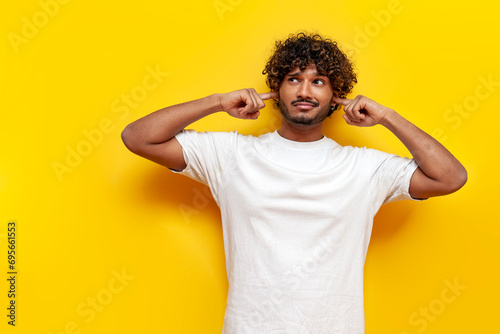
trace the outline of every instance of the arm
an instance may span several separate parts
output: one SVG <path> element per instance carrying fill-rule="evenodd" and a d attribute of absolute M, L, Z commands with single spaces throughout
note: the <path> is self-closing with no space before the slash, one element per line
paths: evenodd
<path fill-rule="evenodd" d="M 453 193 L 462 187 L 467 182 L 467 173 L 464 167 L 442 144 L 391 109 L 381 105 L 365 96 L 359 95 L 353 100 L 334 98 L 334 102 L 344 105 L 344 118 L 348 124 L 358 126 L 372 126 L 376 124 L 381 124 L 391 131 L 408 149 L 419 166 L 411 178 L 409 193 L 414 198 L 425 198 Z"/>
<path fill-rule="evenodd" d="M 123 142 L 129 150 L 138 155 L 158 163 L 174 170 L 183 170 L 186 166 L 182 152 L 182 148 L 174 136 L 190 124 L 206 116 L 219 111 L 225 111 L 233 117 L 247 119 L 256 119 L 260 114 L 259 110 L 265 107 L 264 100 L 276 97 L 277 93 L 269 93 L 257 94 L 254 89 L 244 89 L 224 94 L 215 94 L 196 100 L 164 108 L 145 116 L 126 126 L 121 135 Z"/>

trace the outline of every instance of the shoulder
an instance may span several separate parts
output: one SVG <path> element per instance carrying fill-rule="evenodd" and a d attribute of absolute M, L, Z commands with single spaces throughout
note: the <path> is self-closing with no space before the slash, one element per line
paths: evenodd
<path fill-rule="evenodd" d="M 200 139 L 209 138 L 226 138 L 230 137 L 239 136 L 240 134 L 236 131 L 228 132 L 206 131 L 199 131 L 192 129 L 182 129 L 176 136 L 176 137 L 197 138 L 202 138 Z"/>
<path fill-rule="evenodd" d="M 192 129 L 184 129 L 175 136 L 182 146 L 183 143 L 187 144 L 191 142 L 206 143 L 213 143 L 217 142 L 224 143 L 230 142 L 239 136 L 239 134 L 237 131 L 229 132 L 200 131 Z"/>
<path fill-rule="evenodd" d="M 397 155 L 376 149 L 364 146 L 362 147 L 346 145 L 347 146 L 343 146 L 337 143 L 332 139 L 331 149 L 331 153 L 335 155 L 336 159 L 353 162 L 352 163 L 366 168 L 371 166 L 374 167 L 378 166 L 389 160 L 407 160 L 409 159 Z"/>
<path fill-rule="evenodd" d="M 398 157 L 397 155 L 376 149 L 367 147 L 365 146 L 361 147 L 355 146 L 343 146 L 336 144 L 338 149 L 344 154 L 353 158 L 362 158 L 367 159 L 373 161 L 381 161 L 387 159 L 387 158 Z"/>
<path fill-rule="evenodd" d="M 248 135 L 242 134 L 237 131 L 226 132 L 212 131 L 198 131 L 191 129 L 184 129 L 176 135 L 176 138 L 183 147 L 195 146 L 219 148 L 226 148 L 228 149 L 243 146 L 254 145 L 260 142 L 268 142 L 268 133 L 257 137 L 252 135 Z"/>

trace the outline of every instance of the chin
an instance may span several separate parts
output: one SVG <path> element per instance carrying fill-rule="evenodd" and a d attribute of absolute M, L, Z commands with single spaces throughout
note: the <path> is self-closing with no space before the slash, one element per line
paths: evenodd
<path fill-rule="evenodd" d="M 314 118 L 308 117 L 291 117 L 286 119 L 291 123 L 298 125 L 303 125 L 305 126 L 314 125 L 318 123 Z"/>
<path fill-rule="evenodd" d="M 290 110 L 280 99 L 279 103 L 279 107 L 282 115 L 289 123 L 296 125 L 305 126 L 311 126 L 319 124 L 323 122 L 328 116 L 330 106 L 324 106 L 320 108 L 317 108 L 306 111 L 299 111 L 294 113 L 294 115 L 290 114 Z"/>
<path fill-rule="evenodd" d="M 281 111 L 283 118 L 284 118 L 290 123 L 296 125 L 307 126 L 311 126 L 319 124 L 323 122 L 327 117 L 327 112 L 326 114 L 322 113 L 311 114 L 308 112 L 301 112 L 304 114 L 292 115 L 288 112 L 288 110 L 284 112 L 283 110 Z"/>

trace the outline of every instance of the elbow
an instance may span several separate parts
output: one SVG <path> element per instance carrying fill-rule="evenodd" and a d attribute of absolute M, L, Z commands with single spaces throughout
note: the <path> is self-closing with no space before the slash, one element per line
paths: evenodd
<path fill-rule="evenodd" d="M 128 124 L 121 133 L 121 137 L 122 141 L 129 151 L 136 153 L 137 151 L 137 145 L 134 144 L 134 136 L 133 132 L 131 128 L 131 124 Z"/>
<path fill-rule="evenodd" d="M 459 177 L 458 176 L 459 185 L 457 189 L 457 190 L 463 187 L 466 183 L 468 179 L 468 175 L 467 170 L 463 167 L 462 166 L 462 170 Z"/>
<path fill-rule="evenodd" d="M 448 186 L 447 193 L 453 193 L 457 191 L 463 187 L 466 183 L 468 179 L 468 174 L 466 170 L 462 165 L 459 171 L 458 170 L 452 181 L 450 181 Z"/>

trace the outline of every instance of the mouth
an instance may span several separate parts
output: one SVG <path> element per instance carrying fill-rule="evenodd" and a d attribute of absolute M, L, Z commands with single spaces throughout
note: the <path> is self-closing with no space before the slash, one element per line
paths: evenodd
<path fill-rule="evenodd" d="M 297 102 L 293 101 L 295 102 L 292 102 L 292 106 L 296 107 L 298 109 L 303 110 L 305 111 L 310 110 L 318 106 L 318 104 L 313 102 L 304 102 L 306 101 Z"/>

